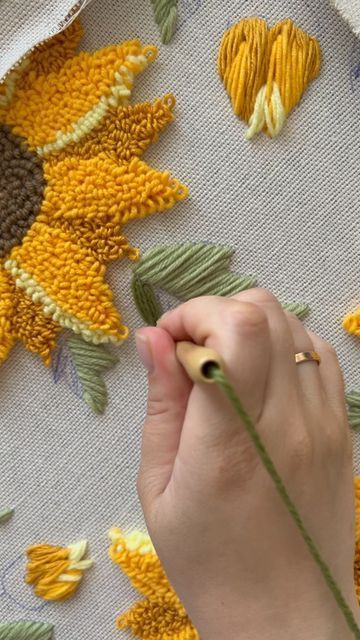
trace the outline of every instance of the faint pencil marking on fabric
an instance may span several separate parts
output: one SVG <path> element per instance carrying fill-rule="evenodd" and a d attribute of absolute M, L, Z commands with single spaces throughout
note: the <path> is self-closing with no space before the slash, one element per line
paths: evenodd
<path fill-rule="evenodd" d="M 6 584 L 8 578 L 12 571 L 23 559 L 23 555 L 21 554 L 16 558 L 9 563 L 0 573 L 0 586 L 2 590 L 0 592 L 0 598 L 5 597 L 7 598 L 14 604 L 19 608 L 24 611 L 33 612 L 41 612 L 45 608 L 51 604 L 50 602 L 45 602 L 40 605 L 35 606 L 31 607 L 24 604 L 11 594 Z"/>

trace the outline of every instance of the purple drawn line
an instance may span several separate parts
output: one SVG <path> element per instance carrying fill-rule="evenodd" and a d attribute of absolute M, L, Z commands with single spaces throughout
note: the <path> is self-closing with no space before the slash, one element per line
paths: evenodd
<path fill-rule="evenodd" d="M 49 602 L 45 602 L 42 604 L 35 607 L 29 607 L 25 605 L 16 599 L 7 589 L 6 584 L 6 580 L 9 574 L 14 567 L 23 559 L 23 555 L 21 554 L 6 567 L 0 574 L 0 584 L 2 588 L 2 592 L 0 592 L 0 597 L 6 597 L 24 611 L 33 612 L 39 612 L 51 604 Z"/>

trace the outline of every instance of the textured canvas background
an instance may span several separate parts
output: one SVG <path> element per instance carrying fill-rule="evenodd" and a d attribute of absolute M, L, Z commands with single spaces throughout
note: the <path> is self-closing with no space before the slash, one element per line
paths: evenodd
<path fill-rule="evenodd" d="M 4 0 L 0 0 L 0 15 L 1 19 L 0 32 L 0 78 L 23 56 L 34 46 L 48 37 L 58 32 L 64 19 L 76 5 L 77 9 L 73 15 L 88 4 L 88 0 L 12 0 L 8 2 Z"/>
<path fill-rule="evenodd" d="M 145 155 L 151 164 L 170 171 L 190 186 L 191 197 L 171 211 L 127 226 L 130 240 L 146 250 L 158 243 L 193 241 L 222 242 L 237 249 L 233 266 L 241 272 L 257 274 L 260 284 L 271 288 L 283 301 L 302 300 L 311 304 L 313 311 L 307 325 L 330 340 L 338 350 L 348 386 L 360 387 L 359 357 L 360 343 L 341 331 L 341 316 L 359 302 L 359 247 L 360 43 L 329 3 L 307 0 L 182 0 L 180 25 L 172 46 L 160 48 L 159 57 L 137 83 L 135 100 L 152 99 L 171 90 L 177 96 L 176 122 L 166 130 L 157 144 Z M 0 529 L 0 620 L 28 618 L 55 622 L 57 640 L 111 640 L 122 636 L 114 627 L 114 617 L 137 597 L 119 571 L 107 558 L 107 529 L 116 523 L 126 528 L 144 525 L 135 490 L 140 438 L 146 398 L 145 375 L 137 361 L 132 337 L 121 350 L 121 364 L 107 376 L 110 400 L 105 418 L 95 418 L 64 384 L 54 385 L 50 374 L 37 359 L 18 347 L 1 369 L 0 382 L 0 503 L 16 505 L 16 518 Z M 300 106 L 291 116 L 281 137 L 273 142 L 262 135 L 251 143 L 244 141 L 244 125 L 235 118 L 216 72 L 216 53 L 223 31 L 233 22 L 253 13 L 263 16 L 272 24 L 288 15 L 319 38 L 324 56 L 322 75 L 310 88 Z M 31 543 L 45 541 L 65 544 L 82 537 L 89 538 L 91 554 L 96 558 L 96 567 L 86 575 L 78 595 L 67 602 L 43 606 L 23 583 L 23 550 Z M 84 47 L 92 49 L 136 35 L 146 42 L 159 42 L 149 2 L 142 0 L 98 0 L 83 11 L 86 32 Z M 129 294 L 130 266 L 116 263 L 108 274 L 125 321 L 134 329 L 142 324 Z M 355 452 L 360 472 L 360 446 Z"/>
<path fill-rule="evenodd" d="M 343 16 L 348 22 L 356 34 L 359 35 L 360 33 L 360 4 L 359 0 L 331 0 L 333 4 L 340 12 Z"/>

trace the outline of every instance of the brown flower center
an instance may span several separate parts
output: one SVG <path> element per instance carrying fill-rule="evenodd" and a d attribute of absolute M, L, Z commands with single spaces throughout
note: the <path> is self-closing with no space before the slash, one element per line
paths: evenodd
<path fill-rule="evenodd" d="M 27 231 L 30 227 L 42 204 L 45 182 L 42 169 L 42 163 L 35 153 L 29 150 L 23 138 L 12 133 L 9 127 L 1 125 L 0 130 L 0 258 L 5 256 L 13 246 L 20 244 Z"/>

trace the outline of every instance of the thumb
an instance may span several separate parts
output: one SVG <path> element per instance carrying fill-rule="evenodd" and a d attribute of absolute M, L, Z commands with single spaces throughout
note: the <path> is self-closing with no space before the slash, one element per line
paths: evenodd
<path fill-rule="evenodd" d="M 152 327 L 139 330 L 136 334 L 136 345 L 140 359 L 148 371 L 148 393 L 147 414 L 143 431 L 141 459 L 138 481 L 138 492 L 146 516 L 147 509 L 151 508 L 151 504 L 166 488 L 170 479 L 178 449 L 189 396 L 192 385 L 176 357 L 176 346 L 174 340 L 164 329 Z"/>

